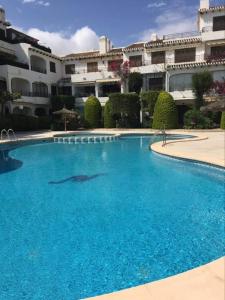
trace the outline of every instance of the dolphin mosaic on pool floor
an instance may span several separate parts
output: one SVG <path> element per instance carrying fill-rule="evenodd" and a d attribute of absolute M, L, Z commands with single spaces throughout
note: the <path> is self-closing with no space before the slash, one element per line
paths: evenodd
<path fill-rule="evenodd" d="M 80 182 L 78 183 L 89 181 L 94 179 L 100 176 L 104 176 L 106 174 L 102 173 L 103 174 L 99 173 L 101 174 L 97 174 L 90 176 L 86 175 L 82 175 L 72 176 L 62 180 L 56 181 L 50 181 L 49 184 L 62 184 L 68 182 Z"/>

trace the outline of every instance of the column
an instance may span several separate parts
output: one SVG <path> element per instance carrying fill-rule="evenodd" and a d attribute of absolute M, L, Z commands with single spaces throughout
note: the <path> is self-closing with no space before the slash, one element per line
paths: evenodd
<path fill-rule="evenodd" d="M 95 95 L 98 99 L 99 95 L 99 84 L 97 83 L 95 83 Z"/>

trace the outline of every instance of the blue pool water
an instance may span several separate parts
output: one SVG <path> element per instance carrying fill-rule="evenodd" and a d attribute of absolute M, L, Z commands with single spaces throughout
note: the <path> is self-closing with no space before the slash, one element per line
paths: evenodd
<path fill-rule="evenodd" d="M 214 168 L 188 162 L 169 159 L 155 154 L 148 149 L 151 138 L 147 136 L 141 138 L 136 136 L 132 138 L 126 137 L 113 143 L 68 145 L 48 143 L 29 145 L 17 148 L 9 152 L 10 169 L 0 162 L 0 240 L 0 300 L 74 300 L 97 295 L 135 286 L 177 274 L 209 262 L 224 255 L 224 171 Z"/>

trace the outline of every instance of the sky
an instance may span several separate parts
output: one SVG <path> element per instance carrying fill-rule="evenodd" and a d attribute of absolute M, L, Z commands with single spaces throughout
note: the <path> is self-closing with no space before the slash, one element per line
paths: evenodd
<path fill-rule="evenodd" d="M 11 22 L 12 26 L 39 39 L 41 44 L 46 46 L 50 46 L 55 54 L 62 55 L 83 51 L 97 49 L 99 36 L 105 35 L 110 38 L 115 47 L 126 46 L 132 43 L 140 41 L 149 41 L 152 33 L 156 32 L 159 37 L 165 34 L 197 30 L 197 10 L 199 6 L 199 0 L 97 0 L 0 0 L 0 5 L 6 10 L 7 20 Z"/>

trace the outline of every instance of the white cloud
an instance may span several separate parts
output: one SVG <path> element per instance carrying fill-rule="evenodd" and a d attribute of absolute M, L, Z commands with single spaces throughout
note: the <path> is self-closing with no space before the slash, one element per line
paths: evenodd
<path fill-rule="evenodd" d="M 196 16 L 192 16 L 193 11 L 194 11 L 192 6 L 192 8 L 182 7 L 184 8 L 173 7 L 170 9 L 165 10 L 162 14 L 158 15 L 155 20 L 155 26 L 146 30 L 139 35 L 140 40 L 149 41 L 152 33 L 157 33 L 158 36 L 161 37 L 166 34 L 178 33 L 185 32 L 194 31 L 197 29 L 197 25 Z"/>
<path fill-rule="evenodd" d="M 32 3 L 36 1 L 37 0 L 23 0 L 24 5 L 25 4 L 28 3 Z"/>
<path fill-rule="evenodd" d="M 23 0 L 22 3 L 25 4 L 29 4 L 34 3 L 34 4 L 46 7 L 50 6 L 50 2 L 41 0 Z"/>
<path fill-rule="evenodd" d="M 41 30 L 36 28 L 32 28 L 26 31 L 27 34 L 31 36 L 40 40 L 40 44 L 48 46 L 52 49 L 54 54 L 65 55 L 81 51 L 86 51 L 100 48 L 99 47 L 99 38 L 93 30 L 87 26 L 79 29 L 74 33 L 68 37 L 66 37 L 65 33 L 61 32 L 50 32 Z"/>
<path fill-rule="evenodd" d="M 159 8 L 165 6 L 166 6 L 166 2 L 162 1 L 158 2 L 149 3 L 147 6 L 149 8 Z"/>

